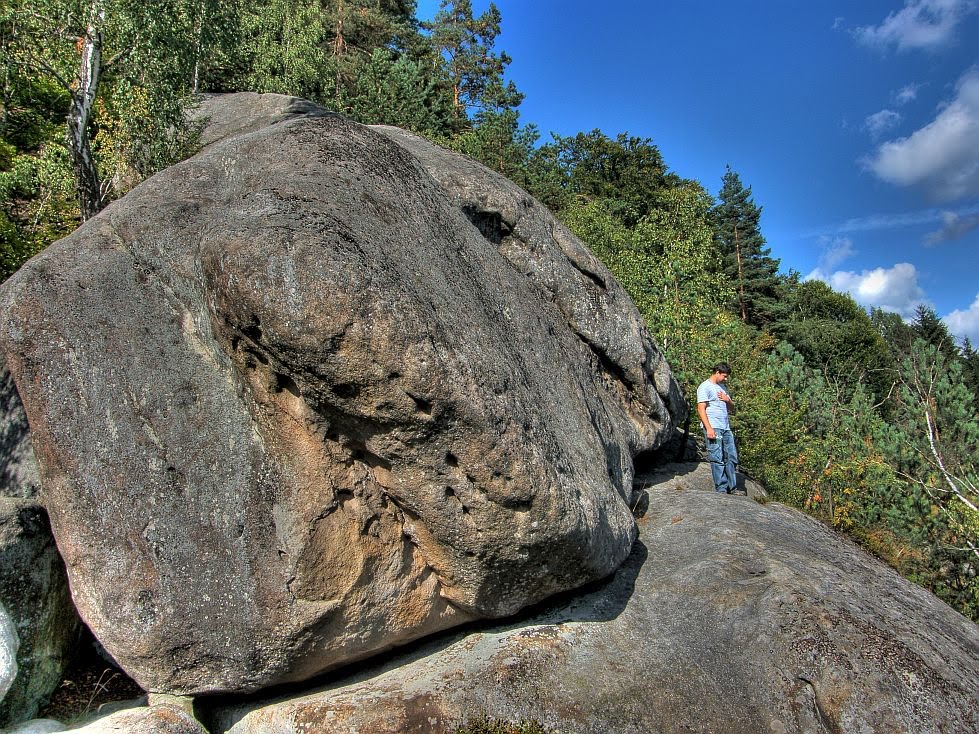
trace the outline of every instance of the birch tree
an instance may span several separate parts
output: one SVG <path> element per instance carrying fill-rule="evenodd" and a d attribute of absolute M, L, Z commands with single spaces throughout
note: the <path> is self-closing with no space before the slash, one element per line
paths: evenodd
<path fill-rule="evenodd" d="M 113 193 L 121 193 L 128 185 L 182 157 L 187 152 L 188 130 L 183 117 L 184 103 L 195 83 L 200 85 L 205 42 L 214 38 L 208 19 L 218 15 L 209 11 L 222 5 L 216 0 L 12 0 L 8 18 L 7 71 L 26 79 L 45 79 L 60 89 L 64 100 L 64 137 L 82 221 L 93 216 L 105 206 Z M 131 170 L 133 175 L 119 176 L 123 168 Z"/>

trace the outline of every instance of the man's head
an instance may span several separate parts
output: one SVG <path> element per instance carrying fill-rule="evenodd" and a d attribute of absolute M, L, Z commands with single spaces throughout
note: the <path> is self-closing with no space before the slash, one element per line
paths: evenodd
<path fill-rule="evenodd" d="M 720 362 L 713 367 L 712 375 L 712 379 L 716 384 L 724 381 L 730 376 L 731 368 L 729 364 L 725 362 Z"/>

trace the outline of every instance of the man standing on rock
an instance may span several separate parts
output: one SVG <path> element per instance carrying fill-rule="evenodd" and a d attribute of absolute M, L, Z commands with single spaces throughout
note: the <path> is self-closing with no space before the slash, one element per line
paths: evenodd
<path fill-rule="evenodd" d="M 738 456 L 733 434 L 730 428 L 729 415 L 735 413 L 735 406 L 723 384 L 731 374 L 731 366 L 724 361 L 714 366 L 712 375 L 697 388 L 697 406 L 706 440 L 706 445 L 716 492 L 731 494 L 746 494 L 737 489 L 736 470 Z"/>

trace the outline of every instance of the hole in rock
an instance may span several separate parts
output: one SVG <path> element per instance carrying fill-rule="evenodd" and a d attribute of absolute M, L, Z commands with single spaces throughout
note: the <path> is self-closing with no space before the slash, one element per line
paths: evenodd
<path fill-rule="evenodd" d="M 455 492 L 453 488 L 451 487 L 446 487 L 445 490 L 445 494 L 446 498 L 456 497 Z"/>
<path fill-rule="evenodd" d="M 256 343 L 260 342 L 262 338 L 262 332 L 259 319 L 253 316 L 251 322 L 242 329 L 242 334 L 252 341 Z"/>
<path fill-rule="evenodd" d="M 501 244 L 504 238 L 512 233 L 512 227 L 504 220 L 500 212 L 479 209 L 472 204 L 463 206 L 462 211 L 470 221 L 488 241 L 496 245 Z"/>
<path fill-rule="evenodd" d="M 337 492 L 336 495 L 336 500 L 338 504 L 342 505 L 348 501 L 353 499 L 355 495 L 351 490 L 344 489 Z"/>
<path fill-rule="evenodd" d="M 277 373 L 276 372 L 275 377 L 276 392 L 280 392 L 287 391 L 295 397 L 297 398 L 301 398 L 301 393 L 298 386 L 289 376 Z"/>
<path fill-rule="evenodd" d="M 654 472 L 659 466 L 668 462 L 670 458 L 663 446 L 659 448 L 642 451 L 635 455 L 633 462 L 634 476 L 637 477 Z"/>
<path fill-rule="evenodd" d="M 386 470 L 390 470 L 392 464 L 385 459 L 373 453 L 363 445 L 359 445 L 352 449 L 350 455 L 352 460 L 360 462 L 367 465 L 372 468 L 379 467 Z"/>
<path fill-rule="evenodd" d="M 452 452 L 448 452 L 445 458 L 445 462 L 448 466 L 453 467 L 458 467 L 459 464 L 458 459 Z"/>
<path fill-rule="evenodd" d="M 419 412 L 421 412 L 427 415 L 432 415 L 433 406 L 432 402 L 416 396 L 411 396 Z"/>
<path fill-rule="evenodd" d="M 359 386 L 351 383 L 341 383 L 330 387 L 333 394 L 342 399 L 351 399 L 357 397 L 360 392 Z"/>
<path fill-rule="evenodd" d="M 38 717 L 56 719 L 62 721 L 75 721 L 105 705 L 120 701 L 129 701 L 144 695 L 144 691 L 120 668 L 116 665 L 88 630 L 84 628 L 61 680 L 48 700 L 38 711 Z"/>

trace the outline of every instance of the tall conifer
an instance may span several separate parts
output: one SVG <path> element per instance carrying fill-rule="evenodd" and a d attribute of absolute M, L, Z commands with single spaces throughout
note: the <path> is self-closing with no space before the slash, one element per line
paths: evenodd
<path fill-rule="evenodd" d="M 732 305 L 743 321 L 758 326 L 767 325 L 775 319 L 779 284 L 778 272 L 779 260 L 771 257 L 760 228 L 761 207 L 753 203 L 751 188 L 743 185 L 738 174 L 728 166 L 722 180 L 719 203 L 713 210 L 715 242 L 718 252 L 717 269 L 735 283 L 736 297 Z"/>

